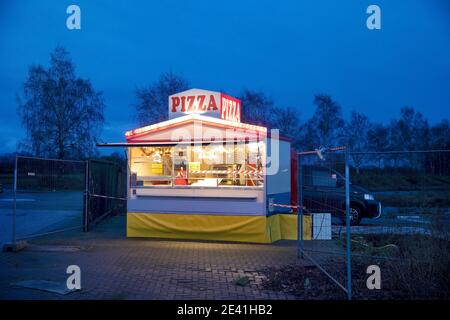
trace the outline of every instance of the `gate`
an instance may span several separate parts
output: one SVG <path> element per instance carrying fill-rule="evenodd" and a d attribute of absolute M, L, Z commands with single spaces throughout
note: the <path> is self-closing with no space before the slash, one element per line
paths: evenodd
<path fill-rule="evenodd" d="M 86 232 L 107 216 L 124 213 L 126 209 L 126 166 L 118 163 L 99 160 L 76 161 L 33 157 L 17 156 L 15 163 L 13 185 L 4 187 L 4 192 L 0 194 L 0 244 L 6 244 L 10 242 L 14 246 L 18 241 L 73 230 L 82 230 Z"/>
<path fill-rule="evenodd" d="M 86 183 L 84 219 L 84 231 L 89 231 L 94 226 L 106 217 L 111 215 L 122 214 L 126 213 L 126 167 L 114 162 L 99 160 L 91 160 L 87 161 L 86 165 L 87 177 Z"/>

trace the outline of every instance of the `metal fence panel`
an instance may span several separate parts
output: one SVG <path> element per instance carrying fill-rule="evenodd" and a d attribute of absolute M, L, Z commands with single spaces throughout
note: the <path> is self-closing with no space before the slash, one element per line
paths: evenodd
<path fill-rule="evenodd" d="M 417 298 L 438 298 L 450 291 L 450 279 L 448 272 L 450 259 L 450 151 L 405 151 L 403 152 L 382 152 L 354 153 L 350 155 L 351 169 L 351 181 L 354 189 L 365 195 L 366 212 L 360 224 L 351 228 L 351 246 L 354 276 L 354 286 L 363 288 L 367 285 L 363 282 L 366 277 L 365 270 L 370 265 L 377 265 L 381 268 L 383 293 L 394 297 L 397 290 L 401 290 L 404 297 Z M 381 216 L 373 215 L 374 204 L 381 206 Z"/>
<path fill-rule="evenodd" d="M 98 160 L 78 161 L 16 156 L 14 183 L 12 188 L 5 187 L 1 196 L 0 209 L 0 242 L 14 244 L 18 241 L 55 233 L 78 229 L 88 231 L 102 219 L 110 215 L 126 212 L 126 168 L 116 163 Z"/>
<path fill-rule="evenodd" d="M 306 217 L 312 221 L 311 239 L 301 239 L 301 256 L 311 261 L 336 285 L 335 289 L 342 292 L 342 298 L 351 297 L 351 283 L 348 279 L 350 274 L 349 257 L 346 250 L 346 232 L 347 224 L 346 197 L 348 193 L 348 180 L 346 176 L 346 156 L 345 152 L 331 151 L 327 152 L 324 150 L 320 152 L 301 152 L 299 156 L 300 208 L 300 215 Z"/>
<path fill-rule="evenodd" d="M 38 236 L 82 227 L 83 207 L 83 197 L 85 181 L 85 163 L 81 161 L 74 161 L 37 158 L 17 156 L 16 160 L 14 188 L 5 190 L 3 197 L 9 205 L 1 208 L 2 242 L 6 242 L 31 238 Z"/>
<path fill-rule="evenodd" d="M 89 160 L 88 165 L 87 203 L 87 209 L 85 213 L 85 231 L 89 231 L 93 226 L 107 216 L 115 214 L 124 214 L 126 211 L 126 167 L 112 162 L 97 160 Z"/>

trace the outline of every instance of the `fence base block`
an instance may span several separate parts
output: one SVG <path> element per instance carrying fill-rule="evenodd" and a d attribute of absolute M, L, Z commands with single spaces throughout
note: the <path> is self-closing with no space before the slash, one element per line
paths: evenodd
<path fill-rule="evenodd" d="M 27 242 L 23 240 L 12 243 L 8 243 L 3 246 L 3 252 L 13 252 L 15 253 L 20 251 L 26 248 L 28 244 L 27 243 Z"/>

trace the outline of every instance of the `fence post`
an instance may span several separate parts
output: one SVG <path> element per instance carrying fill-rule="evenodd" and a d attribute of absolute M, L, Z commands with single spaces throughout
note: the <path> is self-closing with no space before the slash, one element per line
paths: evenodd
<path fill-rule="evenodd" d="M 88 232 L 89 227 L 88 224 L 89 218 L 88 220 L 89 210 L 89 160 L 86 160 L 85 173 L 85 186 L 84 205 L 84 214 L 83 219 L 84 217 L 83 226 L 83 232 Z"/>
<path fill-rule="evenodd" d="M 297 237 L 298 241 L 297 256 L 298 257 L 304 258 L 303 253 L 303 217 L 303 188 L 303 184 L 302 161 L 302 157 L 301 153 L 298 153 L 298 162 L 297 160 L 298 166 L 298 196 L 297 207 L 298 205 L 297 212 L 297 223 L 298 233 Z"/>
<path fill-rule="evenodd" d="M 17 154 L 15 160 L 14 177 L 14 181 L 13 200 L 13 210 L 12 229 L 12 245 L 14 246 L 16 243 L 17 238 L 16 231 L 16 219 L 17 213 L 16 215 L 17 207 L 17 195 L 16 197 L 17 189 L 17 175 L 18 163 L 18 159 Z"/>
<path fill-rule="evenodd" d="M 347 277 L 347 296 L 348 300 L 352 300 L 352 288 L 351 267 L 351 250 L 350 219 L 350 184 L 349 180 L 350 180 L 348 152 L 348 148 L 346 148 L 345 155 L 345 192 L 346 214 L 346 255 Z"/>

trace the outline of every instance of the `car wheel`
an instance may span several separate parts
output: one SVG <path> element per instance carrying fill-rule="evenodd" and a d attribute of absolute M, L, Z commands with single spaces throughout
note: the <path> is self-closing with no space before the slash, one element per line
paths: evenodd
<path fill-rule="evenodd" d="M 361 209 L 355 206 L 351 206 L 350 209 L 350 224 L 351 226 L 355 226 L 360 224 L 362 218 Z M 346 225 L 346 213 L 344 212 L 341 216 L 341 220 L 343 225 Z"/>

